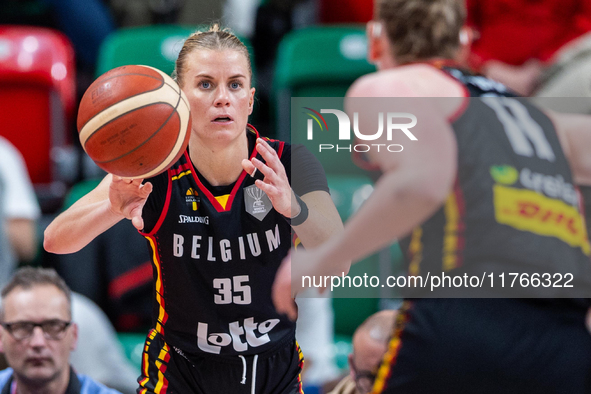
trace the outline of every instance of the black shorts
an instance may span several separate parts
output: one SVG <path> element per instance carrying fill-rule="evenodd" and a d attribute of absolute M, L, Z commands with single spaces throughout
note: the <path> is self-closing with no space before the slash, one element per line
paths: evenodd
<path fill-rule="evenodd" d="M 139 386 L 137 394 L 235 394 L 291 394 L 302 393 L 301 372 L 303 364 L 303 355 L 295 339 L 289 337 L 282 343 L 278 343 L 276 348 L 258 355 L 240 356 L 218 356 L 214 355 L 192 356 L 183 354 L 181 350 L 173 348 L 166 344 L 163 337 L 152 329 L 147 338 L 142 357 L 142 374 L 138 380 Z"/>
<path fill-rule="evenodd" d="M 499 299 L 421 299 L 406 302 L 400 311 L 389 347 L 375 382 L 373 393 L 397 394 L 448 393 L 491 394 L 522 393 L 591 393 L 591 337 L 584 324 L 585 310 L 562 301 Z"/>

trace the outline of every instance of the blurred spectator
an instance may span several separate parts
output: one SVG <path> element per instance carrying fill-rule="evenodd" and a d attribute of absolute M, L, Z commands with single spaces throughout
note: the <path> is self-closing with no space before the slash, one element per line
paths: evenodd
<path fill-rule="evenodd" d="M 114 30 L 115 26 L 109 9 L 102 0 L 3 0 L 0 4 L 0 24 L 7 24 L 32 25 L 54 28 L 64 32 L 73 43 L 76 53 L 76 58 L 84 69 L 94 69 L 100 44 L 107 35 Z"/>
<path fill-rule="evenodd" d="M 40 216 L 40 209 L 22 156 L 8 140 L 0 136 L 0 286 L 4 286 L 11 276 L 19 261 L 28 262 L 34 259 L 38 250 L 37 235 L 37 221 Z"/>
<path fill-rule="evenodd" d="M 109 9 L 102 0 L 42 0 L 44 3 L 49 5 L 57 23 L 57 28 L 66 34 L 72 42 L 75 49 L 77 59 L 81 64 L 84 69 L 88 69 L 93 71 L 97 60 L 99 49 L 102 42 L 115 28 L 114 21 Z"/>
<path fill-rule="evenodd" d="M 270 120 L 274 109 L 271 103 L 271 98 L 276 59 L 279 45 L 285 35 L 295 29 L 302 28 L 313 25 L 317 22 L 317 5 L 315 0 L 270 0 L 261 3 L 256 12 L 252 42 L 256 75 L 255 81 L 256 93 L 255 100 L 259 107 L 256 112 L 258 117 L 256 121 L 257 128 L 262 135 L 269 136 L 277 136 L 277 131 L 273 129 Z"/>
<path fill-rule="evenodd" d="M 103 311 L 89 299 L 72 291 L 72 321 L 78 325 L 78 343 L 76 349 L 71 352 L 70 361 L 77 373 L 84 374 L 105 385 L 127 394 L 136 394 L 137 380 L 140 372 L 134 368 L 126 357 L 118 340 L 116 331 Z"/>
<path fill-rule="evenodd" d="M 591 69 L 591 37 L 588 33 L 591 29 L 591 3 L 584 0 L 545 0 L 532 2 L 528 0 L 467 0 L 468 17 L 467 24 L 477 32 L 478 39 L 473 43 L 470 65 L 484 74 L 505 84 L 518 93 L 526 96 L 534 94 L 549 97 L 582 97 L 590 95 Z"/>
<path fill-rule="evenodd" d="M 38 26 L 51 27 L 55 26 L 55 22 L 49 8 L 50 8 L 48 4 L 41 0 L 3 0 L 0 4 L 0 24 L 17 24 Z"/>
<path fill-rule="evenodd" d="M 263 0 L 226 0 L 223 11 L 223 23 L 235 33 L 244 37 L 252 38 L 254 31 L 255 21 L 257 10 Z"/>
<path fill-rule="evenodd" d="M 357 0 L 320 0 L 319 8 L 320 22 L 329 24 L 334 23 L 365 23 L 371 20 L 373 16 L 373 9 L 374 5 L 372 0 L 365 0 L 361 1 Z"/>
<path fill-rule="evenodd" d="M 222 19 L 224 6 L 227 0 L 184 0 L 183 6 L 179 15 L 177 23 L 188 25 L 193 25 L 204 24 L 209 25 L 215 22 L 218 22 Z"/>
<path fill-rule="evenodd" d="M 367 318 L 356 330 L 353 337 L 353 353 L 349 355 L 349 362 L 350 374 L 345 377 L 329 394 L 365 394 L 371 392 L 375 378 L 383 357 L 387 350 L 389 340 L 391 336 L 397 312 L 394 310 L 385 310 L 376 313 Z"/>
<path fill-rule="evenodd" d="M 2 291 L 2 305 L 0 309 L 0 349 L 5 355 L 10 368 L 0 372 L 0 389 L 2 393 L 22 393 L 69 394 L 73 393 L 92 394 L 115 394 L 119 392 L 108 388 L 86 376 L 74 372 L 69 362 L 70 352 L 75 349 L 78 338 L 78 327 L 72 320 L 70 291 L 54 270 L 38 269 L 27 267 L 18 271 L 9 283 Z"/>
<path fill-rule="evenodd" d="M 114 13 L 118 26 L 123 27 L 140 26 L 154 24 L 172 24 L 176 23 L 188 25 L 209 24 L 213 22 L 219 22 L 222 17 L 222 11 L 225 1 L 221 0 L 109 0 L 109 3 Z"/>
<path fill-rule="evenodd" d="M 301 28 L 315 24 L 317 22 L 316 9 L 316 5 L 314 1 L 306 0 L 270 0 L 260 5 L 256 13 L 254 32 L 252 43 L 255 54 L 254 58 L 256 63 L 257 75 L 264 69 L 274 66 L 278 46 L 284 36 L 290 31 L 297 28 Z"/>

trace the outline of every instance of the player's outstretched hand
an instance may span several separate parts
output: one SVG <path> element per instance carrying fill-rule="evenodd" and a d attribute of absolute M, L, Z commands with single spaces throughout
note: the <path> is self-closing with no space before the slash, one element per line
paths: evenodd
<path fill-rule="evenodd" d="M 297 306 L 294 300 L 294 294 L 292 293 L 291 278 L 291 253 L 283 261 L 276 274 L 272 290 L 272 295 L 274 306 L 279 313 L 286 314 L 291 320 L 295 321 L 297 317 Z"/>
<path fill-rule="evenodd" d="M 265 161 L 264 163 L 255 157 L 251 160 L 243 160 L 242 165 L 247 173 L 253 176 L 256 169 L 264 175 L 264 179 L 254 181 L 257 187 L 266 193 L 272 203 L 275 210 L 286 217 L 292 217 L 292 191 L 284 167 L 279 158 L 275 150 L 266 142 L 261 138 L 257 138 L 256 149 Z M 294 196 L 293 201 L 296 201 Z"/>
<path fill-rule="evenodd" d="M 122 215 L 131 221 L 135 228 L 139 230 L 143 229 L 144 225 L 142 217 L 142 210 L 148 197 L 152 190 L 152 184 L 148 182 L 142 185 L 143 179 L 128 179 L 112 175 L 112 178 L 109 189 L 109 198 L 112 212 Z"/>

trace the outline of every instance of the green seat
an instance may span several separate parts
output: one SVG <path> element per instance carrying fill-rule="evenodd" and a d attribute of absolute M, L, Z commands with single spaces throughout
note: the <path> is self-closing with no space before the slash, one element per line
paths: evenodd
<path fill-rule="evenodd" d="M 290 136 L 290 97 L 343 97 L 351 83 L 360 76 L 375 71 L 375 67 L 366 61 L 367 43 L 364 27 L 356 25 L 350 26 L 320 26 L 294 31 L 287 35 L 281 42 L 278 52 L 274 78 L 275 114 L 279 139 L 289 140 Z"/>
<path fill-rule="evenodd" d="M 365 289 L 335 288 L 332 301 L 334 314 L 335 334 L 347 337 L 351 337 L 356 328 L 370 315 L 378 310 L 379 292 L 374 289 Z M 343 221 L 347 220 L 359 207 L 369 195 L 373 189 L 371 182 L 367 177 L 359 176 L 332 175 L 327 177 L 332 198 Z M 366 272 L 368 276 L 379 275 L 379 261 L 376 254 L 359 262 L 352 266 L 348 275 L 352 278 L 356 275 L 363 276 Z M 351 296 L 352 292 L 356 298 L 343 298 Z"/>
<path fill-rule="evenodd" d="M 174 69 L 176 59 L 185 39 L 196 29 L 188 26 L 168 25 L 156 25 L 119 29 L 108 36 L 101 46 L 96 70 L 97 76 L 117 67 L 132 64 L 148 65 L 159 69 L 170 76 Z"/>
<path fill-rule="evenodd" d="M 138 64 L 151 66 L 159 69 L 170 76 L 175 68 L 175 62 L 185 40 L 189 35 L 198 30 L 207 30 L 206 26 L 171 25 L 154 25 L 119 29 L 110 35 L 101 45 L 97 67 L 97 76 L 101 75 L 109 70 L 123 65 Z M 239 37 L 249 49 L 252 58 L 252 47 L 249 41 L 242 37 Z"/>
<path fill-rule="evenodd" d="M 348 361 L 348 355 L 352 353 L 353 348 L 352 343 L 352 337 L 343 335 L 335 335 L 333 346 L 333 352 L 336 364 L 339 369 L 343 371 L 348 371 L 349 366 Z"/>
<path fill-rule="evenodd" d="M 102 178 L 95 178 L 91 179 L 87 179 L 79 182 L 73 185 L 70 189 L 64 200 L 62 211 L 67 209 L 82 197 L 84 196 L 97 187 L 102 180 Z"/>
<path fill-rule="evenodd" d="M 353 175 L 353 176 L 337 174 L 328 174 L 327 179 L 332 199 L 344 223 L 352 214 L 358 210 L 361 205 L 369 196 L 373 190 L 373 184 L 367 176 L 361 175 Z"/>
<path fill-rule="evenodd" d="M 291 32 L 282 41 L 279 48 L 275 73 L 274 88 L 278 90 L 288 89 L 296 93 L 314 93 L 307 95 L 296 94 L 301 97 L 334 97 L 343 96 L 351 82 L 362 75 L 375 71 L 375 67 L 366 61 L 367 45 L 364 26 L 318 26 Z M 327 95 L 326 93 L 336 93 Z"/>
<path fill-rule="evenodd" d="M 146 337 L 145 333 L 118 333 L 117 335 L 120 342 L 123 348 L 125 354 L 127 358 L 131 361 L 132 365 L 138 368 L 138 371 L 141 367 L 142 355 L 144 344 Z"/>

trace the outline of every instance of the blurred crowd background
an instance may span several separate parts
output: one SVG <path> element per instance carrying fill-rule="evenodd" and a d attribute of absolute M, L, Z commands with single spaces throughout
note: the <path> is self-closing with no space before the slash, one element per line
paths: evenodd
<path fill-rule="evenodd" d="M 290 97 L 342 97 L 355 78 L 375 70 L 366 60 L 365 23 L 372 19 L 373 0 L 3 0 L 0 4 L 0 286 L 18 265 L 54 267 L 83 301 L 79 319 L 87 322 L 87 337 L 81 334 L 80 359 L 76 367 L 96 378 L 125 392 L 134 392 L 135 377 L 145 333 L 151 324 L 152 296 L 152 267 L 144 240 L 127 221 L 119 223 L 76 254 L 60 256 L 48 254 L 42 248 L 42 232 L 52 218 L 96 185 L 105 174 L 86 157 L 78 141 L 76 126 L 77 105 L 93 79 L 112 68 L 127 64 L 149 64 L 170 74 L 184 38 L 197 29 L 218 21 L 242 38 L 252 52 L 256 103 L 251 123 L 265 136 L 305 143 L 290 135 Z M 591 114 L 591 37 L 591 3 L 584 0 L 467 0 L 468 21 L 461 38 L 463 45 L 456 62 L 506 84 L 518 94 L 535 97 L 577 97 L 576 104 L 557 109 Z M 346 371 L 353 332 L 367 317 L 381 309 L 397 308 L 397 294 L 385 290 L 374 298 L 301 298 L 301 313 L 297 336 L 307 359 L 304 381 L 310 392 L 325 390 Z M 333 199 L 345 221 L 371 193 L 371 180 L 360 170 L 329 159 L 323 159 Z M 354 266 L 350 274 L 390 275 L 401 271 L 401 255 L 396 245 Z M 116 361 L 87 356 L 98 353 L 99 327 L 105 327 L 104 338 L 119 350 L 108 353 L 122 355 Z"/>

